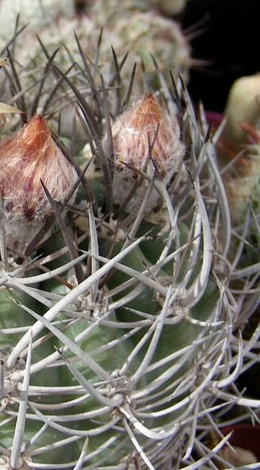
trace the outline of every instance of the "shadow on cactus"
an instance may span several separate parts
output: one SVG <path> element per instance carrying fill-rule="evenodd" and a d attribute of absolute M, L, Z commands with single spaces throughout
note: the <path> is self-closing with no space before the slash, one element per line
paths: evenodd
<path fill-rule="evenodd" d="M 197 117 L 183 83 L 169 85 L 155 67 L 160 88 L 149 91 L 137 100 L 130 98 L 134 71 L 128 83 L 120 79 L 121 66 L 113 55 L 117 68 L 117 82 L 107 84 L 97 73 L 96 67 L 86 60 L 80 68 L 74 67 L 68 73 L 55 65 L 55 57 L 46 60 L 48 71 L 32 89 L 18 92 L 12 102 L 25 113 L 23 119 L 26 123 L 11 135 L 3 138 L 0 144 L 1 160 L 0 174 L 2 191 L 1 210 L 1 370 L 0 461 L 3 469 L 124 469 L 215 468 L 219 443 L 213 451 L 207 448 L 207 436 L 233 405 L 240 405 L 252 417 L 260 401 L 241 397 L 233 384 L 243 367 L 242 337 L 234 330 L 241 325 L 241 312 L 246 304 L 247 319 L 256 305 L 255 295 L 250 296 L 250 279 L 255 275 L 252 267 L 243 277 L 236 268 L 239 258 L 239 246 L 231 267 L 228 258 L 232 236 L 228 205 L 214 154 L 214 145 L 203 126 L 203 112 Z M 70 133 L 59 133 L 59 117 L 46 106 L 55 94 L 75 112 Z M 44 107 L 39 97 L 42 85 L 47 86 L 51 83 Z M 243 286 L 235 296 L 230 287 L 239 276 Z M 86 96 L 79 85 L 81 75 L 88 82 L 90 91 Z M 5 78 L 11 86 L 15 79 L 15 67 L 11 67 Z M 254 358 L 253 339 L 243 346 Z M 15 163 L 5 149 L 12 148 L 15 141 Z M 28 130 L 36 122 L 33 139 L 28 139 Z"/>

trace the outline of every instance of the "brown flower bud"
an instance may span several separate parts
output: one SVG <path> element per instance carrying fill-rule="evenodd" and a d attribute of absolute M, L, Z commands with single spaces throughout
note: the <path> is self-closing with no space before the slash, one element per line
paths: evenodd
<path fill-rule="evenodd" d="M 150 94 L 137 102 L 133 107 L 118 118 L 112 126 L 115 176 L 114 187 L 114 196 L 115 202 L 120 203 L 123 197 L 126 193 L 127 179 L 131 185 L 141 171 L 151 178 L 154 174 L 157 179 L 162 179 L 165 183 L 169 182 L 174 173 L 179 171 L 185 151 L 185 147 L 180 140 L 180 134 L 179 127 L 176 115 L 171 116 L 166 109 L 159 105 L 152 94 Z M 142 178 L 141 184 L 142 190 L 137 191 L 128 209 L 130 211 L 136 202 L 136 198 L 140 201 L 149 181 Z M 151 199 L 151 203 L 147 208 L 148 212 L 158 201 L 159 197 L 157 192 Z M 122 177 L 125 181 L 122 185 Z"/>
<path fill-rule="evenodd" d="M 21 253 L 44 224 L 45 220 L 53 211 L 43 188 L 45 186 L 53 199 L 59 202 L 64 201 L 77 177 L 76 172 L 52 138 L 46 122 L 41 116 L 35 116 L 21 130 L 0 142 L 0 180 L 1 202 L 4 221 L 5 242 L 7 248 L 17 253 Z"/>

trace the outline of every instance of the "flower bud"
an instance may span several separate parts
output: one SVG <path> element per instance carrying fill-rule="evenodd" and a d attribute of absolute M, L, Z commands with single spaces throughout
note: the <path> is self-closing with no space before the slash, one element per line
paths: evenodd
<path fill-rule="evenodd" d="M 42 227 L 46 219 L 52 212 L 51 206 L 45 193 L 43 186 L 44 185 L 53 199 L 62 203 L 68 195 L 77 177 L 76 172 L 52 138 L 46 122 L 41 116 L 35 116 L 21 130 L 0 142 L 0 178 L 1 200 L 4 224 L 1 228 L 4 233 L 6 248 L 18 254 L 22 253 L 36 234 Z"/>
<path fill-rule="evenodd" d="M 175 173 L 177 173 L 180 169 L 185 150 L 184 146 L 180 140 L 180 133 L 176 115 L 170 116 L 166 109 L 159 105 L 151 93 L 137 102 L 131 109 L 126 111 L 123 115 L 118 117 L 112 126 L 114 161 L 114 198 L 115 202 L 120 204 L 126 195 L 126 190 L 131 188 L 136 180 L 140 178 L 140 185 L 127 207 L 128 212 L 142 199 L 150 179 L 154 176 L 167 184 Z M 159 199 L 158 191 L 154 190 L 149 202 L 147 209 L 148 212 L 156 205 Z M 148 179 L 140 177 L 140 172 L 148 176 Z"/>

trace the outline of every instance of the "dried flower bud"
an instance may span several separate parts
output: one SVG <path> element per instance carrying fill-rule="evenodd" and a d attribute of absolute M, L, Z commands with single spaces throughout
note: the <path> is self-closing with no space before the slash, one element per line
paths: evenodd
<path fill-rule="evenodd" d="M 0 176 L 1 202 L 4 219 L 4 229 L 7 248 L 17 253 L 21 253 L 43 225 L 46 218 L 53 212 L 43 188 L 43 183 L 53 199 L 59 202 L 64 201 L 77 177 L 76 172 L 52 138 L 46 122 L 41 116 L 36 116 L 29 121 L 20 131 L 0 142 Z"/>
<path fill-rule="evenodd" d="M 167 183 L 170 181 L 171 177 L 180 170 L 185 148 L 180 139 L 180 133 L 176 115 L 170 116 L 166 110 L 160 105 L 159 105 L 151 93 L 149 95 L 138 101 L 131 109 L 126 111 L 122 116 L 118 117 L 112 127 L 114 159 L 114 199 L 116 203 L 121 203 L 126 194 L 126 189 L 131 187 L 136 179 L 140 177 L 140 172 L 145 173 L 150 179 L 153 175 Z M 131 211 L 136 202 L 141 200 L 148 184 L 149 180 L 141 178 L 139 191 L 136 191 L 135 195 L 127 209 Z M 155 190 L 146 211 L 150 211 L 158 201 L 159 195 Z"/>

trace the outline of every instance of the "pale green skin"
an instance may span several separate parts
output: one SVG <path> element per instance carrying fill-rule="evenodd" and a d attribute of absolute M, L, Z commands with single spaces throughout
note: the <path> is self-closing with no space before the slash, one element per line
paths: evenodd
<path fill-rule="evenodd" d="M 215 406 L 218 380 L 228 381 L 231 369 L 236 367 L 229 342 L 232 335 L 231 315 L 233 298 L 229 292 L 229 272 L 220 273 L 219 259 L 226 259 L 228 251 L 228 231 L 222 225 L 219 203 L 223 205 L 224 195 L 217 190 L 212 201 L 207 192 L 204 200 L 200 191 L 202 158 L 200 151 L 204 139 L 191 113 L 185 116 L 187 129 L 187 147 L 195 151 L 185 162 L 189 170 L 188 179 L 179 186 L 168 187 L 168 205 L 146 220 L 142 216 L 138 227 L 134 230 L 138 215 L 127 225 L 128 214 L 120 213 L 119 231 L 114 230 L 118 221 L 103 217 L 103 206 L 107 196 L 104 177 L 93 179 L 90 184 L 99 212 L 92 217 L 88 205 L 82 216 L 84 223 L 74 226 L 70 238 L 72 244 L 81 237 L 86 236 L 79 244 L 79 254 L 88 252 L 81 264 L 86 278 L 69 291 L 61 284 L 58 275 L 65 282 L 71 282 L 71 267 L 65 267 L 72 257 L 67 254 L 43 265 L 52 279 L 34 285 L 34 293 L 47 302 L 38 302 L 19 291 L 18 299 L 26 308 L 13 303 L 13 291 L 1 290 L 1 305 L 0 328 L 13 328 L 8 336 L 1 336 L 2 346 L 9 359 L 22 334 L 15 331 L 15 326 L 32 327 L 32 359 L 27 415 L 23 437 L 22 457 L 32 459 L 35 465 L 45 463 L 55 470 L 63 462 L 65 469 L 75 468 L 87 437 L 90 433 L 84 470 L 96 468 L 130 469 L 147 468 L 142 449 L 155 468 L 169 468 L 176 456 L 183 456 L 187 450 L 183 448 L 192 425 L 203 424 L 207 411 L 201 407 L 201 396 L 209 408 Z M 12 451 L 20 395 L 15 384 L 16 401 L 4 396 L 1 402 L 3 407 L 0 419 L 0 450 L 8 457 Z M 60 246 L 55 246 L 53 235 L 32 257 L 43 257 L 56 253 Z M 70 295 L 98 272 L 98 278 L 72 301 Z M 134 248 L 110 268 L 105 267 L 124 251 L 123 243 Z M 22 380 L 21 363 L 18 357 L 10 373 Z M 48 97 L 56 82 L 52 76 L 44 91 Z M 94 151 L 98 142 L 102 146 L 101 138 L 95 140 L 94 129 L 89 132 Z M 30 441 L 48 421 L 47 426 L 40 438 L 30 445 Z M 69 298 L 68 304 L 59 308 L 54 316 L 48 316 L 59 303 Z M 28 342 L 20 349 L 24 363 L 28 357 Z M 169 291 L 174 299 L 168 308 L 166 301 Z M 34 402 L 45 419 L 38 416 L 32 406 Z M 131 283 L 121 292 L 120 287 L 127 279 Z M 72 77 L 73 83 L 79 85 L 79 76 Z M 56 424 L 63 426 L 63 432 L 51 426 Z M 41 387 L 35 396 L 30 388 Z M 105 61 L 105 68 L 111 69 L 111 61 Z M 80 198 L 75 202 L 77 210 L 81 208 Z M 64 268 L 63 272 L 54 273 L 54 268 Z M 110 403 L 106 407 L 98 394 Z M 165 253 L 173 258 L 165 262 Z M 38 319 L 41 327 L 35 334 Z M 35 69 L 31 67 L 29 75 L 34 75 Z M 103 111 L 100 128 L 105 121 Z M 90 292 L 94 299 L 94 306 L 90 301 Z M 218 184 L 211 174 L 214 187 Z M 60 245 L 65 246 L 63 236 Z M 94 254 L 107 258 L 95 258 Z M 119 111 L 124 107 L 120 101 Z M 98 88 L 100 78 L 97 73 Z"/>
<path fill-rule="evenodd" d="M 90 328 L 91 332 L 85 340 L 77 342 L 84 352 L 88 352 L 98 364 L 109 373 L 114 373 L 123 367 L 132 351 L 148 330 L 144 327 L 127 340 L 122 341 L 102 353 L 94 352 L 132 330 L 124 327 L 124 323 L 138 321 L 139 317 L 138 311 L 155 316 L 160 313 L 162 306 L 153 289 L 145 288 L 139 296 L 107 317 L 110 322 L 124 322 L 117 328 L 97 324 L 93 329 L 93 319 L 84 318 L 86 312 L 78 310 L 71 304 L 72 319 L 68 322 L 69 316 L 60 314 L 55 321 L 56 327 L 72 340 Z M 126 435 L 120 419 L 116 431 L 110 430 L 89 439 L 88 453 L 95 452 L 85 468 L 89 468 L 101 458 L 108 465 L 117 465 L 121 459 L 131 453 L 134 449 Z M 201 333 L 203 329 L 184 320 L 172 325 L 164 325 L 152 362 L 163 360 L 169 355 L 190 345 Z M 124 264 L 142 273 L 145 265 L 155 263 L 161 252 L 167 239 L 163 236 L 142 244 L 124 259 Z M 124 381 L 126 388 L 126 395 L 130 398 L 143 390 L 168 370 L 168 363 L 143 376 L 135 385 L 131 385 L 131 375 L 137 371 L 145 357 L 149 345 L 148 341 L 128 368 Z M 77 380 L 64 364 L 59 366 L 55 366 L 33 374 L 31 378 L 31 385 L 55 387 L 60 387 L 77 385 Z M 21 307 L 13 303 L 8 291 L 2 291 L 2 328 L 28 325 L 34 321 Z M 64 422 L 66 426 L 85 431 L 89 428 L 93 430 L 96 425 L 91 419 L 80 419 L 80 414 L 99 409 L 100 405 L 93 398 L 89 398 L 63 412 L 76 416 L 70 423 Z M 82 439 L 67 446 L 65 454 L 62 446 L 54 452 L 49 451 L 31 458 L 37 462 L 55 464 L 77 460 L 82 446 Z M 211 317 L 212 308 L 219 299 L 218 287 L 211 282 L 205 294 L 192 313 L 200 321 Z M 176 381 L 176 387 L 181 376 L 186 377 L 193 366 L 195 349 L 190 357 L 186 355 L 184 360 L 157 391 L 164 395 L 163 388 Z M 54 348 L 62 347 L 62 342 L 57 338 L 51 336 L 42 345 L 33 351 L 33 363 L 53 354 Z M 67 352 L 66 357 L 88 381 L 94 385 L 101 380 L 72 353 Z M 50 446 L 52 442 L 63 438 L 62 434 L 50 427 L 30 449 L 31 453 L 40 446 Z M 163 418 L 152 419 L 149 415 L 142 423 L 149 429 L 159 426 L 164 427 L 171 424 L 172 420 L 177 419 L 179 413 L 174 411 Z M 47 291 L 59 296 L 66 294 L 69 290 L 52 279 L 41 286 L 42 292 Z M 3 428 L 5 437 L 0 440 L 2 446 L 10 449 L 16 421 L 12 421 Z M 29 419 L 23 439 L 26 443 L 41 426 L 40 422 Z M 108 283 L 108 288 L 112 289 L 126 280 L 128 276 L 116 271 Z M 69 396 L 58 394 L 40 398 L 40 402 L 57 404 L 62 400 L 68 401 Z M 173 266 L 170 262 L 160 271 L 161 283 L 168 282 L 173 273 Z M 117 438 L 112 451 L 107 449 L 100 453 L 98 449 L 111 437 Z M 116 410 L 112 410 L 98 417 L 99 424 L 109 423 Z M 100 239 L 100 254 L 104 256 L 109 248 L 110 241 Z M 180 224 L 181 239 L 183 244 L 187 241 L 188 233 L 185 225 Z M 43 309 L 32 300 L 27 298 L 30 307 L 39 313 Z M 12 336 L 5 338 L 5 344 L 14 345 L 19 338 Z M 145 446 L 150 443 L 147 438 L 139 436 L 139 442 Z M 16 405 L 9 402 L 6 411 L 16 409 Z M 141 230 L 146 231 L 152 225 L 144 223 Z M 116 246 L 117 253 L 122 248 L 119 242 Z M 179 283 L 186 270 L 184 265 L 184 272 L 180 274 Z M 37 397 L 31 397 L 33 402 L 38 401 Z M 67 262 L 66 258 L 62 257 L 60 261 Z M 120 295 L 112 299 L 120 300 Z M 56 413 L 62 416 L 62 410 Z M 1 419 L 5 419 L 5 410 Z M 56 262 L 51 268 L 60 264 Z M 169 361 L 172 365 L 177 361 Z M 137 416 L 139 406 L 137 401 Z M 155 225 L 153 230 L 158 231 Z M 26 299 L 20 299 L 24 303 Z"/>

